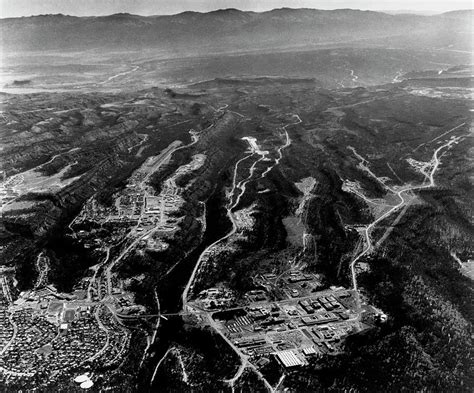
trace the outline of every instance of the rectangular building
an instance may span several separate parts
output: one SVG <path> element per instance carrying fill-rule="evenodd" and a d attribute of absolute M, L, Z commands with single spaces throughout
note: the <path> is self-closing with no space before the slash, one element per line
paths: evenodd
<path fill-rule="evenodd" d="M 281 365 L 286 368 L 290 368 L 302 366 L 304 364 L 295 354 L 292 350 L 286 350 L 284 351 L 276 352 L 275 354 L 276 358 Z"/>

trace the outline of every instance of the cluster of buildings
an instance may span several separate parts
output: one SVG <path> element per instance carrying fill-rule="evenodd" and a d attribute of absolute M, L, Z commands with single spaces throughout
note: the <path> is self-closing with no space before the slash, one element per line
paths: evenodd
<path fill-rule="evenodd" d="M 276 362 L 286 369 L 307 364 L 311 358 L 340 351 L 345 337 L 349 335 L 370 328 L 357 317 L 355 297 L 353 291 L 338 287 L 323 291 L 313 292 L 309 295 L 296 298 L 290 296 L 286 299 L 275 302 L 264 300 L 263 290 L 255 290 L 247 294 L 247 302 L 255 298 L 255 302 L 242 307 L 215 312 L 213 316 L 217 327 L 233 344 L 241 354 L 258 367 L 263 367 L 271 361 Z M 288 277 L 294 282 L 306 282 L 311 275 L 295 274 Z"/>
<path fill-rule="evenodd" d="M 0 326 L 2 327 L 0 331 L 0 350 L 3 354 L 4 349 L 8 342 L 12 339 L 14 332 L 14 327 L 9 320 L 10 314 L 7 310 L 8 304 L 4 299 L 4 298 L 0 296 Z"/>
<path fill-rule="evenodd" d="M 13 333 L 9 341 L 3 347 L 0 359 L 0 365 L 2 368 L 4 381 L 7 382 L 21 378 L 30 378 L 36 374 L 38 365 L 41 361 L 41 355 L 35 353 L 34 349 L 37 349 L 53 340 L 57 334 L 57 330 L 54 325 L 41 318 L 36 317 L 32 311 L 27 309 L 22 309 L 11 313 L 7 323 L 13 327 Z"/>
<path fill-rule="evenodd" d="M 115 318 L 106 306 L 102 305 L 98 307 L 97 317 L 100 322 L 100 329 L 107 333 L 107 345 L 103 346 L 94 356 L 94 366 L 103 367 L 112 367 L 118 365 L 118 363 L 122 361 L 126 351 L 128 349 L 130 341 L 130 333 L 118 324 Z"/>
<path fill-rule="evenodd" d="M 13 302 L 5 297 L 3 291 L 0 294 L 0 321 L 2 328 L 0 332 L 0 381 L 6 386 L 12 383 L 27 382 L 39 378 L 45 382 L 53 382 L 64 374 L 79 369 L 100 369 L 116 365 L 122 360 L 130 342 L 130 333 L 117 323 L 112 310 L 104 304 L 86 300 L 86 290 L 77 290 L 70 294 L 59 293 L 53 286 L 49 285 L 40 289 L 24 292 Z M 124 306 L 130 305 L 123 298 Z"/>
<path fill-rule="evenodd" d="M 122 290 L 122 281 L 115 275 L 106 278 L 104 266 L 99 264 L 91 268 L 95 275 L 81 280 L 82 287 L 69 294 L 60 293 L 52 286 L 47 284 L 47 270 L 43 258 L 38 258 L 37 265 L 41 278 L 34 290 L 23 292 L 14 302 L 11 297 L 7 282 L 3 283 L 0 310 L 0 321 L 4 327 L 0 333 L 0 377 L 6 385 L 14 381 L 26 381 L 39 377 L 45 381 L 52 381 L 65 373 L 80 370 L 97 370 L 115 367 L 122 362 L 130 343 L 130 333 L 118 323 L 117 318 L 143 311 L 140 307 L 136 306 L 131 295 Z M 79 215 L 70 226 L 72 230 L 75 225 L 91 223 L 100 224 L 112 223 L 107 228 L 122 238 L 126 236 L 138 237 L 155 248 L 164 247 L 165 243 L 159 240 L 163 233 L 173 234 L 180 219 L 174 216 L 184 202 L 181 196 L 181 188 L 176 185 L 177 178 L 203 165 L 206 156 L 196 155 L 190 163 L 181 167 L 166 181 L 160 194 L 155 196 L 146 181 L 159 162 L 147 163 L 133 175 L 127 188 L 117 196 L 112 207 L 104 207 L 93 198 L 88 201 Z M 82 225 L 75 235 L 89 245 L 95 243 L 98 248 L 107 244 L 95 226 L 88 230 L 88 225 Z M 215 294 L 210 291 L 208 306 L 225 307 L 231 305 L 232 294 L 217 290 Z M 93 376 L 80 382 L 80 387 L 87 388 L 93 386 Z"/>
<path fill-rule="evenodd" d="M 259 275 L 254 280 L 255 285 L 264 288 L 268 291 L 275 289 L 284 296 L 288 298 L 297 298 L 306 296 L 310 296 L 324 288 L 324 278 L 321 274 L 305 273 L 298 269 L 297 267 L 279 275 L 272 273 L 267 273 Z"/>
<path fill-rule="evenodd" d="M 299 304 L 304 310 L 307 314 L 312 314 L 322 309 L 329 311 L 338 310 L 340 311 L 343 307 L 340 302 L 334 296 L 330 295 L 331 296 L 321 296 L 310 298 L 305 299 L 300 301 Z M 351 298 L 350 292 L 346 292 L 338 296 L 341 299 Z"/>
<path fill-rule="evenodd" d="M 123 193 L 118 197 L 114 206 L 113 206 L 109 216 L 110 221 L 118 220 L 122 217 L 132 220 L 138 220 L 141 216 L 144 203 L 144 197 L 143 193 L 133 190 L 125 189 Z"/>
<path fill-rule="evenodd" d="M 255 224 L 256 220 L 252 215 L 255 211 L 255 205 L 242 209 L 233 212 L 233 217 L 239 232 L 242 232 L 247 230 L 251 230 Z"/>
<path fill-rule="evenodd" d="M 219 287 L 217 288 L 211 288 L 201 291 L 198 295 L 196 302 L 199 308 L 207 310 L 213 310 L 221 308 L 227 308 L 231 307 L 235 305 L 235 293 L 232 291 L 224 287 Z"/>
<path fill-rule="evenodd" d="M 86 222 L 90 222 L 100 224 L 111 223 L 120 227 L 125 227 L 129 230 L 132 237 L 144 237 L 141 246 L 157 250 L 165 250 L 169 245 L 164 241 L 159 241 L 149 233 L 161 236 L 171 236 L 177 229 L 181 218 L 175 215 L 184 203 L 181 193 L 182 189 L 175 183 L 180 177 L 199 168 L 204 164 L 206 156 L 201 154 L 196 154 L 190 163 L 180 166 L 169 178 L 164 181 L 161 192 L 157 195 L 147 182 L 151 174 L 165 161 L 159 156 L 150 158 L 136 171 L 132 174 L 125 189 L 115 196 L 115 200 L 112 206 L 106 207 L 99 204 L 96 200 L 92 199 L 85 204 L 81 212 L 71 225 L 76 225 Z M 83 237 L 87 237 L 87 233 L 83 233 Z"/>
<path fill-rule="evenodd" d="M 256 302 L 269 300 L 268 296 L 266 291 L 261 289 L 255 289 L 257 290 L 252 290 L 248 292 L 245 294 L 245 298 L 251 303 L 255 303 Z"/>

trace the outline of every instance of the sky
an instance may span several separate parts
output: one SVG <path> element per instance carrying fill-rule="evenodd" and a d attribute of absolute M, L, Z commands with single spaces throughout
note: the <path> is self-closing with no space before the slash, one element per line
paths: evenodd
<path fill-rule="evenodd" d="M 0 18 L 57 13 L 80 16 L 107 15 L 122 12 L 143 15 L 157 15 L 174 14 L 188 10 L 204 12 L 226 8 L 235 8 L 243 10 L 263 11 L 282 7 L 327 9 L 348 8 L 368 10 L 405 10 L 441 12 L 458 9 L 473 9 L 473 0 L 0 0 Z"/>

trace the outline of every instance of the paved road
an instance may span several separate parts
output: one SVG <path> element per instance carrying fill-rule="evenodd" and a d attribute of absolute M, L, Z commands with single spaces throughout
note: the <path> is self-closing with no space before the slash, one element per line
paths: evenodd
<path fill-rule="evenodd" d="M 360 297 L 358 292 L 356 272 L 355 269 L 358 261 L 373 250 L 372 240 L 370 234 L 375 226 L 407 203 L 406 197 L 409 192 L 419 190 L 430 188 L 435 186 L 434 176 L 440 164 L 439 154 L 443 149 L 447 148 L 449 149 L 453 144 L 458 142 L 461 138 L 455 137 L 442 145 L 435 150 L 431 162 L 431 171 L 428 177 L 430 183 L 416 186 L 407 186 L 402 188 L 395 193 L 400 201 L 399 203 L 383 214 L 362 230 L 362 235 L 364 239 L 365 248 L 353 259 L 350 265 L 353 285 L 353 289 L 356 291 L 357 307 L 360 311 Z"/>
<path fill-rule="evenodd" d="M 162 164 L 168 160 L 171 156 L 171 155 L 180 150 L 190 147 L 196 143 L 200 139 L 193 135 L 193 141 L 186 145 L 180 146 L 181 141 L 176 141 L 172 143 L 167 147 L 163 153 L 161 153 L 153 167 L 142 180 L 141 185 L 142 187 L 152 174 L 158 170 Z M 107 281 L 108 294 L 111 295 L 112 291 L 112 285 L 111 281 L 112 271 L 113 267 L 119 262 L 144 238 L 154 233 L 158 228 L 151 228 L 133 241 L 114 261 L 108 265 L 105 272 Z M 143 215 L 145 207 L 143 205 L 141 215 Z M 162 205 L 162 215 L 164 210 Z M 161 217 L 161 221 L 164 219 Z"/>
<path fill-rule="evenodd" d="M 229 203 L 226 207 L 227 212 L 226 213 L 232 224 L 232 228 L 231 231 L 210 245 L 201 253 L 185 288 L 182 295 L 183 310 L 185 310 L 190 289 L 204 258 L 209 251 L 216 245 L 232 236 L 237 231 L 237 226 L 232 211 L 238 204 L 245 190 L 246 186 L 252 179 L 256 164 L 260 161 L 264 159 L 267 153 L 262 151 L 258 153 L 261 157 L 252 166 L 250 170 L 250 175 L 244 180 L 237 184 L 236 181 L 238 168 L 241 162 L 257 153 L 253 151 L 241 159 L 234 166 L 232 187 L 228 197 Z M 298 124 L 302 122 L 301 118 L 296 114 L 292 116 L 297 118 L 297 122 L 288 124 L 283 127 L 286 135 L 286 143 L 278 149 L 278 157 L 270 168 L 270 170 L 277 165 L 278 165 L 282 157 L 282 150 L 291 144 L 291 140 L 286 129 L 289 126 Z M 232 203 L 235 191 L 238 187 L 241 191 L 237 197 L 236 201 Z M 266 170 L 261 177 L 264 177 L 269 170 Z M 251 139 L 248 142 L 252 148 Z"/>
<path fill-rule="evenodd" d="M 190 277 L 184 290 L 182 294 L 182 300 L 183 310 L 186 310 L 187 304 L 188 295 L 193 282 L 198 271 L 201 265 L 203 260 L 208 252 L 216 245 L 225 240 L 231 236 L 235 233 L 237 228 L 233 215 L 231 211 L 232 205 L 227 205 L 226 209 L 226 213 L 232 224 L 232 227 L 231 231 L 211 244 L 201 253 Z M 229 198 L 231 202 L 236 188 L 237 171 L 239 164 L 254 154 L 255 153 L 251 153 L 238 161 L 235 165 L 234 170 L 233 182 Z"/>
<path fill-rule="evenodd" d="M 211 315 L 209 313 L 208 318 L 209 323 L 218 333 L 231 347 L 241 359 L 241 365 L 238 370 L 236 374 L 233 378 L 227 381 L 231 381 L 231 386 L 233 389 L 233 383 L 237 380 L 239 376 L 238 374 L 243 372 L 246 367 L 251 368 L 264 383 L 266 387 L 270 392 L 274 392 L 274 389 L 272 387 L 264 377 L 260 371 L 250 362 L 246 356 L 242 354 L 239 350 L 232 342 L 232 341 L 227 338 L 218 327 L 215 321 L 213 320 Z"/>
<path fill-rule="evenodd" d="M 293 125 L 300 124 L 302 121 L 299 115 L 295 114 L 292 116 L 298 118 L 297 122 L 288 124 L 283 127 L 284 133 L 285 131 L 286 140 L 285 144 L 279 147 L 277 151 L 278 155 L 278 157 L 275 161 L 273 165 L 268 168 L 262 173 L 261 178 L 264 178 L 275 166 L 279 165 L 280 160 L 282 159 L 283 155 L 282 151 L 291 145 L 291 140 L 288 133 L 286 128 Z"/>
<path fill-rule="evenodd" d="M 157 373 L 160 366 L 164 359 L 168 356 L 169 352 L 174 348 L 172 347 L 170 347 L 159 361 L 155 367 L 154 372 L 151 379 L 150 384 L 150 386 L 152 386 Z"/>

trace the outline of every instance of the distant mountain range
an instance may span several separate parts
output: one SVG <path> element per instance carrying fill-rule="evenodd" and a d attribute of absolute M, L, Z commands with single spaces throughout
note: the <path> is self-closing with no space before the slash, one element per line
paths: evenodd
<path fill-rule="evenodd" d="M 378 11 L 381 12 L 394 15 L 397 14 L 404 14 L 423 15 L 436 15 L 441 13 L 441 12 L 433 10 L 420 10 L 400 9 L 397 9 L 393 10 L 382 10 Z"/>
<path fill-rule="evenodd" d="M 76 17 L 59 14 L 5 19 L 0 19 L 0 41 L 3 51 L 71 50 L 97 49 L 106 48 L 121 50 L 130 50 L 142 48 L 153 48 L 185 54 L 190 53 L 209 53 L 225 51 L 233 52 L 312 47 L 324 45 L 353 44 L 372 44 L 386 46 L 411 46 L 446 47 L 470 51 L 473 14 L 472 10 L 455 11 L 437 15 L 426 16 L 409 14 L 395 15 L 379 12 L 346 9 L 334 10 L 294 9 L 283 8 L 260 13 L 228 9 L 205 13 L 187 12 L 169 16 L 142 16 L 123 13 L 99 17 Z"/>

